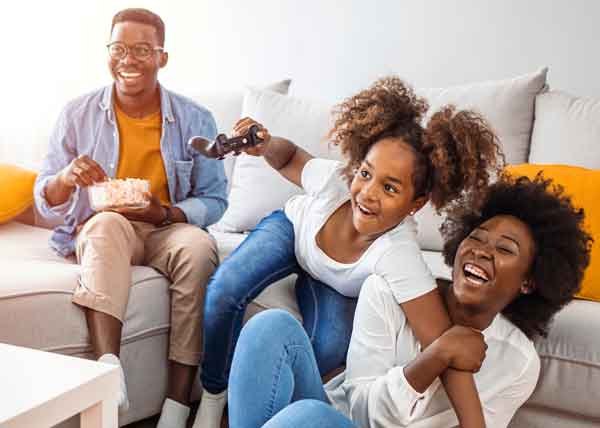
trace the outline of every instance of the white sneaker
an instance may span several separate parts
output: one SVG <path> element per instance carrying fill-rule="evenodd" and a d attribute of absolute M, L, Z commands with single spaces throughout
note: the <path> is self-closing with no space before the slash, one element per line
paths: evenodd
<path fill-rule="evenodd" d="M 193 428 L 220 428 L 223 415 L 224 408 L 227 402 L 227 390 L 224 391 L 218 394 L 212 394 L 205 390 L 204 389 L 199 407 L 194 421 Z"/>
<path fill-rule="evenodd" d="M 157 428 L 186 428 L 187 420 L 190 413 L 190 408 L 174 400 L 167 398 L 163 405 L 161 415 L 158 423 Z"/>
<path fill-rule="evenodd" d="M 120 390 L 118 398 L 118 402 L 119 412 L 122 413 L 126 412 L 129 408 L 129 403 L 126 384 L 125 379 L 124 371 L 121 364 L 120 359 L 116 355 L 108 353 L 101 356 L 98 360 L 100 362 L 119 366 L 120 382 Z"/>

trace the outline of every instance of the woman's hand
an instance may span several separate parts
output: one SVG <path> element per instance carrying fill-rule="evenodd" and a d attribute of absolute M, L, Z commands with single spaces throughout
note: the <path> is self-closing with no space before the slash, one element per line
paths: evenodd
<path fill-rule="evenodd" d="M 479 371 L 484 360 L 487 348 L 483 335 L 480 331 L 467 327 L 456 325 L 447 330 L 444 334 L 433 343 L 445 358 L 448 363 L 448 367 L 463 371 L 467 371 L 475 373 Z"/>
<path fill-rule="evenodd" d="M 271 137 L 267 129 L 263 125 L 252 119 L 248 117 L 241 119 L 234 125 L 233 132 L 233 136 L 237 136 L 244 135 L 248 133 L 251 126 L 256 125 L 259 129 L 257 133 L 258 137 L 264 140 L 263 142 L 255 146 L 243 148 L 242 151 L 249 155 L 256 156 L 263 156 L 266 150 L 267 146 L 271 139 Z"/>

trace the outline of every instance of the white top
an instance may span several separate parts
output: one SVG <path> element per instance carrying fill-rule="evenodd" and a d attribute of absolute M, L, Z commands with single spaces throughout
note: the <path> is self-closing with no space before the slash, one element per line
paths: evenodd
<path fill-rule="evenodd" d="M 395 303 L 389 285 L 379 276 L 369 276 L 362 289 L 355 314 L 353 331 L 348 353 L 346 371 L 330 381 L 325 387 L 333 406 L 349 417 L 361 428 L 379 428 L 397 426 L 449 428 L 458 425 L 458 421 L 439 378 L 422 394 L 415 391 L 407 381 L 402 368 L 420 353 L 420 346 L 411 329 L 400 306 Z M 517 410 L 533 392 L 539 375 L 540 361 L 533 344 L 522 331 L 500 314 L 483 332 L 488 348 L 484 362 L 479 372 L 474 375 L 488 428 L 505 428 Z"/>
<path fill-rule="evenodd" d="M 406 217 L 404 221 L 375 240 L 357 261 L 352 263 L 341 263 L 329 257 L 317 245 L 316 236 L 327 220 L 339 207 L 350 199 L 349 187 L 342 175 L 343 164 L 338 161 L 315 158 L 307 162 L 302 171 L 301 182 L 306 194 L 293 196 L 286 204 L 285 213 L 294 226 L 295 238 L 295 253 L 299 265 L 314 278 L 330 286 L 347 297 L 357 297 L 364 281 L 371 274 L 377 274 L 383 277 L 391 286 L 397 302 L 402 303 L 423 295 L 436 287 L 435 281 L 423 258 L 416 239 L 416 224 L 412 217 Z"/>

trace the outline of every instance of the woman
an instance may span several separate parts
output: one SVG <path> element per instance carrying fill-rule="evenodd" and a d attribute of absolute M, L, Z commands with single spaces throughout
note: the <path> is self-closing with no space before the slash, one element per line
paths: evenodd
<path fill-rule="evenodd" d="M 287 427 L 361 427 L 420 426 L 453 427 L 458 423 L 437 377 L 449 368 L 478 372 L 475 376 L 488 428 L 506 427 L 516 411 L 534 390 L 539 373 L 540 362 L 531 339 L 544 334 L 553 315 L 570 300 L 578 289 L 589 260 L 591 238 L 583 229 L 583 211 L 574 209 L 569 199 L 540 176 L 532 181 L 524 177 L 513 179 L 506 176 L 492 186 L 480 210 L 451 216 L 444 226 L 446 263 L 453 267 L 452 282 L 438 286 L 454 326 L 422 351 L 402 309 L 395 301 L 390 285 L 380 276 L 372 275 L 367 280 L 359 297 L 345 372 L 323 387 L 310 341 L 301 325 L 286 312 L 275 310 L 266 311 L 251 319 L 241 334 L 231 370 L 229 394 L 229 424 L 230 428 Z M 479 356 L 488 347 L 483 365 L 479 367 Z M 472 331 L 481 332 L 478 338 Z"/>
<path fill-rule="evenodd" d="M 235 127 L 235 133 L 244 134 L 251 125 L 258 125 L 265 143 L 246 151 L 262 157 L 285 178 L 303 188 L 306 194 L 293 197 L 285 207 L 262 220 L 241 245 L 221 264 L 207 288 L 204 319 L 204 353 L 201 378 L 204 389 L 196 426 L 215 428 L 219 426 L 225 399 L 229 371 L 246 306 L 267 286 L 292 273 L 298 274 L 296 293 L 305 328 L 313 345 L 320 372 L 324 374 L 343 365 L 351 334 L 356 299 L 365 280 L 371 274 L 381 275 L 391 286 L 396 302 L 402 306 L 420 342 L 426 347 L 451 325 L 432 276 L 422 258 L 416 239 L 416 224 L 411 216 L 429 200 L 437 210 L 464 203 L 466 194 L 475 197 L 487 186 L 490 171 L 496 169 L 501 158 L 496 137 L 481 117 L 472 112 L 445 107 L 431 117 L 425 129 L 420 125 L 428 104 L 398 78 L 385 78 L 341 103 L 330 139 L 342 149 L 346 162 L 315 158 L 288 140 L 272 136 L 252 119 L 242 119 Z M 472 377 L 449 372 L 443 376 L 444 386 L 452 389 L 450 395 L 466 427 L 482 427 L 483 419 Z"/>

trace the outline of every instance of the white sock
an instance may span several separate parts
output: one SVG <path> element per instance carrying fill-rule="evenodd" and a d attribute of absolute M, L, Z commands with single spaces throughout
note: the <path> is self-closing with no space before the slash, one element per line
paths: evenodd
<path fill-rule="evenodd" d="M 167 398 L 164 402 L 160 418 L 158 423 L 157 428 L 186 428 L 187 420 L 190 412 L 190 408 L 174 400 Z"/>
<path fill-rule="evenodd" d="M 227 401 L 227 390 L 224 391 L 218 394 L 212 394 L 205 390 L 204 389 L 199 407 L 194 421 L 193 428 L 220 428 L 224 409 Z"/>
<path fill-rule="evenodd" d="M 110 353 L 108 354 L 103 354 L 98 360 L 98 361 L 109 364 L 116 365 L 119 367 L 120 379 L 120 390 L 119 394 L 118 399 L 119 412 L 126 412 L 129 408 L 129 403 L 124 372 L 120 360 L 116 355 Z"/>

